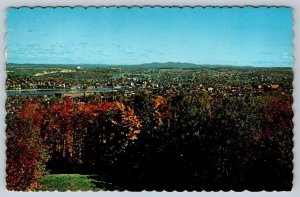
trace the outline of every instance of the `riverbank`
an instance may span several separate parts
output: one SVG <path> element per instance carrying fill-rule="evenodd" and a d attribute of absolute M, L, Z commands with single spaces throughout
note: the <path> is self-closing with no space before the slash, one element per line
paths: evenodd
<path fill-rule="evenodd" d="M 6 90 L 7 96 L 26 95 L 44 95 L 63 94 L 67 94 L 65 93 L 72 94 L 83 94 L 84 92 L 88 93 L 97 92 L 106 92 L 117 91 L 113 88 L 111 87 L 100 87 L 102 88 L 88 89 L 31 89 L 13 90 Z M 117 89 L 120 90 L 122 89 Z"/>

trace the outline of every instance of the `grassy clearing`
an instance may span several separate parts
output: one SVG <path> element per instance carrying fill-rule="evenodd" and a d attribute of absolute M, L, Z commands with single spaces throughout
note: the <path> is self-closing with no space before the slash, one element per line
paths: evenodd
<path fill-rule="evenodd" d="M 73 174 L 52 174 L 50 175 L 46 175 L 40 180 L 40 184 L 43 186 L 42 190 L 45 191 L 56 191 L 54 190 L 63 191 L 68 191 L 66 190 L 75 191 L 79 191 L 77 190 L 85 191 L 89 190 L 96 191 L 100 191 L 103 189 L 97 187 L 93 182 L 95 181 L 87 175 Z"/>

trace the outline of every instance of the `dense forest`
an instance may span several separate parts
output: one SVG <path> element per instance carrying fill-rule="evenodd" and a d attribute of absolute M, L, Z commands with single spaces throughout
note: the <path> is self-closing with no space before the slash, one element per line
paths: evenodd
<path fill-rule="evenodd" d="M 210 95 L 205 92 L 195 91 L 169 96 L 151 95 L 146 92 L 137 94 L 127 99 L 121 99 L 117 101 L 103 101 L 96 97 L 52 99 L 46 102 L 38 96 L 25 96 L 18 98 L 18 103 L 13 104 L 13 109 L 9 109 L 6 119 L 7 127 L 7 189 L 12 190 L 37 190 L 42 189 L 38 181 L 44 175 L 48 173 L 69 173 L 92 174 L 100 180 L 113 183 L 120 190 L 140 191 L 145 190 L 186 190 L 190 191 L 195 190 L 233 190 L 237 191 L 247 189 L 252 191 L 267 190 L 291 190 L 293 177 L 292 173 L 293 124 L 292 95 L 277 93 L 254 96 L 226 96 Z"/>

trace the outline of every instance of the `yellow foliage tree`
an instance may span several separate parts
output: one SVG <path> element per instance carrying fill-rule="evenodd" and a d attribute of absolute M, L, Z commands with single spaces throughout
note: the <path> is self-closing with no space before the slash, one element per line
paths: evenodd
<path fill-rule="evenodd" d="M 124 105 L 123 103 L 117 102 L 116 101 L 116 106 L 117 110 L 121 113 L 121 121 L 111 120 L 112 124 L 118 125 L 122 127 L 128 131 L 126 134 L 126 135 L 132 142 L 137 139 L 137 136 L 141 131 L 142 126 L 140 122 L 138 117 L 135 115 L 134 110 L 129 107 Z"/>
<path fill-rule="evenodd" d="M 159 126 L 163 125 L 164 115 L 165 111 L 166 112 L 165 108 L 167 105 L 167 100 L 161 96 L 157 96 L 153 101 L 154 109 L 154 113 L 156 121 Z"/>

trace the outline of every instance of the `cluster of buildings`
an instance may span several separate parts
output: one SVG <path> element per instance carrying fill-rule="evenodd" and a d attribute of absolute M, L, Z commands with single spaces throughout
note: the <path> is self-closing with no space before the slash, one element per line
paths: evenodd
<path fill-rule="evenodd" d="M 290 80 L 277 74 L 263 75 L 255 73 L 257 71 L 237 71 L 233 70 L 225 71 L 219 71 L 207 69 L 198 70 L 178 69 L 147 69 L 122 71 L 120 70 L 109 70 L 114 75 L 104 80 L 99 80 L 95 78 L 88 80 L 81 80 L 75 79 L 67 82 L 62 78 L 48 78 L 48 80 L 44 80 L 36 78 L 20 78 L 14 79 L 8 78 L 6 84 L 8 90 L 36 90 L 58 90 L 55 92 L 62 97 L 78 97 L 94 95 L 104 99 L 107 98 L 128 97 L 145 91 L 149 94 L 171 96 L 183 93 L 205 92 L 211 95 L 232 96 L 255 95 L 271 92 L 291 93 L 293 90 Z M 282 82 L 274 82 L 282 79 Z"/>

